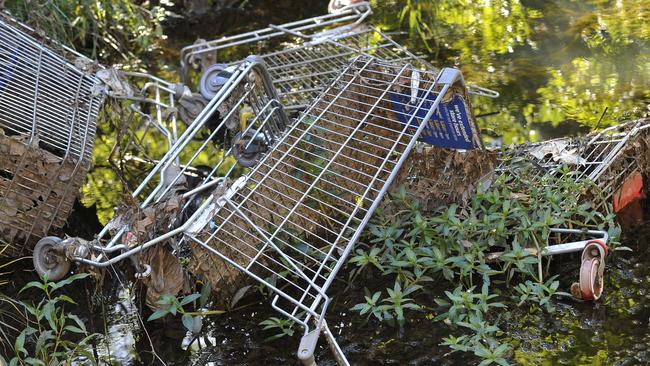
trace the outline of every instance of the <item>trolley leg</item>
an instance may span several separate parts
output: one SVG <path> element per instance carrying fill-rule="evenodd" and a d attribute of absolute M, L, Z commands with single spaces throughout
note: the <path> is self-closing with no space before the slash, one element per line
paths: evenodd
<path fill-rule="evenodd" d="M 321 330 L 325 335 L 328 344 L 333 354 L 335 359 L 340 366 L 350 366 L 350 365 L 332 333 L 327 325 L 326 321 L 323 319 L 320 329 L 315 329 L 303 336 L 301 340 L 298 352 L 298 357 L 304 366 L 317 366 L 314 355 L 315 350 Z"/>
<path fill-rule="evenodd" d="M 337 342 L 334 336 L 330 330 L 327 324 L 325 319 L 323 319 L 321 328 L 324 334 L 332 352 L 339 366 L 350 366 L 350 364 L 346 358 L 343 352 Z"/>
<path fill-rule="evenodd" d="M 314 354 L 320 332 L 320 329 L 314 329 L 302 337 L 300 343 L 298 353 L 298 357 L 304 366 L 317 366 L 315 361 Z"/>

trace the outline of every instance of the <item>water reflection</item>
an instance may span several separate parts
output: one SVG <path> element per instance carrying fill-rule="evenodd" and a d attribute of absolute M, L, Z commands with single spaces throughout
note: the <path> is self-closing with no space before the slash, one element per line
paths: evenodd
<path fill-rule="evenodd" d="M 645 0 L 595 1 L 487 0 L 477 1 L 439 0 L 435 1 L 399 0 L 371 0 L 374 11 L 372 21 L 385 30 L 407 33 L 394 36 L 410 49 L 424 56 L 437 66 L 453 65 L 461 68 L 469 81 L 494 88 L 501 92 L 501 98 L 494 101 L 482 99 L 474 101 L 479 114 L 492 114 L 482 119 L 482 126 L 487 136 L 493 138 L 502 136 L 506 143 L 541 140 L 558 134 L 535 126 L 544 123 L 563 130 L 567 123 L 582 125 L 587 129 L 565 129 L 570 134 L 609 125 L 648 113 L 647 105 L 650 100 L 650 8 Z M 208 14 L 199 19 L 176 21 L 168 28 L 168 49 L 176 49 L 192 42 L 199 37 L 210 39 L 254 28 L 322 14 L 328 1 L 301 2 L 292 0 L 280 0 L 272 8 L 262 0 L 248 2 L 247 8 L 225 15 L 217 13 Z M 214 22 L 231 25 L 226 27 L 196 27 L 191 25 Z M 166 62 L 175 66 L 179 61 L 170 57 Z"/>
<path fill-rule="evenodd" d="M 503 136 L 504 142 L 509 143 L 546 139 L 558 133 L 537 127 L 543 124 L 564 130 L 564 125 L 577 124 L 591 129 L 604 127 L 624 120 L 645 115 L 650 97 L 650 49 L 648 45 L 650 34 L 650 8 L 647 2 L 638 0 L 598 1 L 537 1 L 533 0 L 425 1 L 428 5 L 408 10 L 422 13 L 416 16 L 406 14 L 401 23 L 394 12 L 415 1 L 404 0 L 395 2 L 375 1 L 377 18 L 385 28 L 410 30 L 411 36 L 404 40 L 410 48 L 419 50 L 439 66 L 453 64 L 462 68 L 467 79 L 500 90 L 502 97 L 495 101 L 485 100 L 476 101 L 478 113 L 499 112 L 481 120 L 484 131 L 491 137 Z M 414 33 L 408 19 L 422 19 L 430 24 L 428 34 Z M 561 132 L 575 133 L 587 130 L 573 128 Z M 431 52 L 424 45 L 424 41 L 428 42 Z"/>
<path fill-rule="evenodd" d="M 371 20 L 413 51 L 422 55 L 438 66 L 456 66 L 461 68 L 468 81 L 498 90 L 502 95 L 499 99 L 475 98 L 474 103 L 486 143 L 493 145 L 538 141 L 560 136 L 582 134 L 594 129 L 609 126 L 622 120 L 647 115 L 650 98 L 650 7 L 642 0 L 594 1 L 489 0 L 475 1 L 440 0 L 436 1 L 396 0 L 389 1 L 371 0 L 374 11 Z M 170 80 L 178 80 L 178 50 L 199 38 L 212 39 L 227 35 L 322 14 L 326 10 L 327 0 L 320 0 L 307 3 L 293 0 L 278 0 L 271 6 L 263 0 L 251 0 L 242 8 L 223 11 L 211 11 L 194 18 L 170 19 L 165 31 L 168 36 L 160 54 L 145 61 L 147 68 Z M 121 201 L 123 184 L 105 162 L 115 140 L 115 126 L 106 121 L 99 126 L 100 136 L 95 147 L 94 162 L 95 168 L 82 192 L 85 205 L 97 205 L 101 221 L 106 222 L 113 214 L 112 208 Z"/>

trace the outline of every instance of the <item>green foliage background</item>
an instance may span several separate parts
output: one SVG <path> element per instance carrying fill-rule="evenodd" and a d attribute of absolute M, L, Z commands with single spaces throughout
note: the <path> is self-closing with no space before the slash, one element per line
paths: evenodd
<path fill-rule="evenodd" d="M 500 91 L 502 96 L 496 100 L 476 99 L 477 114 L 498 112 L 481 120 L 481 126 L 490 139 L 502 138 L 505 143 L 518 143 L 611 125 L 623 120 L 646 115 L 650 92 L 650 80 L 647 76 L 650 70 L 650 9 L 644 0 L 605 1 L 601 0 L 576 1 L 572 0 L 540 1 L 512 0 L 488 0 L 480 1 L 458 0 L 414 0 L 382 1 L 370 1 L 376 8 L 375 17 L 385 29 L 404 30 L 410 35 L 404 40 L 410 48 L 427 55 L 435 65 L 460 67 L 468 80 Z M 606 108 L 607 112 L 599 125 L 598 122 Z"/>

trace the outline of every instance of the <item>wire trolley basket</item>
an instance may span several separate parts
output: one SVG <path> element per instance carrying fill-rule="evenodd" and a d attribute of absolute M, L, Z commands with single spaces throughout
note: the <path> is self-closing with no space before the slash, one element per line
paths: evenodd
<path fill-rule="evenodd" d="M 577 181 L 593 181 L 604 196 L 599 205 L 610 202 L 626 181 L 635 173 L 648 175 L 648 155 L 650 151 L 650 141 L 648 134 L 650 123 L 650 119 L 644 118 L 608 128 L 596 133 L 577 138 L 561 138 L 537 143 L 511 147 L 501 154 L 500 161 L 496 170 L 499 174 L 514 175 L 520 174 L 516 166 L 522 162 L 532 163 L 533 169 L 525 171 L 529 179 L 539 179 L 544 176 L 557 174 L 563 169 L 568 169 L 572 177 Z"/>
<path fill-rule="evenodd" d="M 253 53 L 262 56 L 283 104 L 287 110 L 299 109 L 308 106 L 312 101 L 340 72 L 352 59 L 360 55 L 398 62 L 407 62 L 433 70 L 433 66 L 410 52 L 378 29 L 362 22 L 373 12 L 367 2 L 361 2 L 342 8 L 334 13 L 297 21 L 281 25 L 271 25 L 267 28 L 209 41 L 200 41 L 181 50 L 181 68 L 185 83 L 190 84 L 189 77 L 191 68 L 202 69 L 202 74 L 199 84 L 199 88 L 204 98 L 211 99 L 228 73 L 228 68 L 241 61 L 236 58 L 235 47 L 240 48 L 248 47 L 254 49 Z M 494 97 L 499 96 L 496 92 L 474 86 L 473 93 Z M 285 45 L 285 49 L 278 51 L 270 51 L 265 47 L 266 43 Z"/>
<path fill-rule="evenodd" d="M 446 68 L 439 72 L 421 70 L 407 63 L 398 64 L 366 56 L 357 56 L 318 98 L 294 120 L 289 119 L 261 57 L 250 57 L 235 69 L 215 96 L 157 163 L 133 194 L 144 199 L 138 208 L 120 212 L 92 242 L 73 237 L 51 244 L 59 249 L 61 264 L 70 258 L 79 263 L 103 268 L 130 257 L 142 277 L 158 275 L 156 265 L 143 260 L 154 246 L 166 245 L 178 256 L 191 256 L 189 269 L 197 275 L 205 277 L 221 295 L 239 281 L 252 278 L 275 292 L 272 307 L 304 327 L 305 333 L 299 352 L 301 359 L 311 358 L 331 299 L 326 292 L 412 148 L 420 141 L 435 140 L 438 145 L 468 149 L 482 147 L 470 106 L 458 98 L 467 92 L 459 70 Z M 230 146 L 220 153 L 214 147 L 226 135 Z M 194 174 L 202 166 L 202 175 Z M 55 269 L 60 277 L 66 274 Z"/>
<path fill-rule="evenodd" d="M 85 67 L 92 65 L 91 61 L 73 51 L 43 37 L 35 35 L 33 30 L 0 13 L 0 255 L 18 256 L 37 239 L 45 236 L 50 228 L 59 228 L 63 226 L 71 210 L 78 191 L 90 166 L 97 116 L 103 100 L 99 80 Z"/>

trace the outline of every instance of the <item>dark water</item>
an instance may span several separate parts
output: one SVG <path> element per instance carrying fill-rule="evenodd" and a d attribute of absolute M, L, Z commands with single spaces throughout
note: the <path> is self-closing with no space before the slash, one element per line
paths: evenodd
<path fill-rule="evenodd" d="M 518 364 L 565 365 L 634 365 L 650 363 L 650 333 L 648 329 L 650 321 L 650 260 L 646 254 L 646 246 L 650 238 L 650 221 L 645 221 L 639 225 L 626 229 L 622 242 L 634 252 L 616 252 L 609 256 L 603 299 L 596 303 L 580 303 L 570 299 L 556 300 L 557 312 L 553 314 L 516 307 L 501 315 L 499 325 L 515 347 L 511 358 Z M 299 341 L 299 335 L 268 342 L 264 340 L 276 332 L 262 330 L 258 323 L 271 316 L 277 316 L 270 308 L 269 301 L 255 294 L 246 297 L 237 305 L 242 309 L 207 319 L 205 337 L 211 343 L 200 349 L 181 351 L 182 325 L 177 321 L 171 321 L 163 327 L 148 325 L 148 336 L 141 331 L 132 302 L 123 294 L 121 298 L 110 300 L 108 314 L 109 342 L 113 355 L 136 364 L 160 363 L 151 357 L 149 339 L 153 342 L 155 351 L 167 364 L 182 365 L 238 365 L 261 364 L 275 365 L 298 364 L 294 355 Z M 441 323 L 431 321 L 428 312 L 411 313 L 404 327 L 393 327 L 373 321 L 368 322 L 348 309 L 362 300 L 362 287 L 377 283 L 377 279 L 359 278 L 351 289 L 345 290 L 342 282 L 334 285 L 331 293 L 337 294 L 328 314 L 328 322 L 350 362 L 356 365 L 451 365 L 462 363 L 472 364 L 476 360 L 460 353 L 450 354 L 448 348 L 440 345 L 442 337 L 459 332 Z M 578 275 L 579 259 L 577 255 L 566 255 L 554 262 L 551 272 L 560 275 L 561 289 L 567 290 Z M 322 336 L 316 353 L 320 365 L 336 364 Z M 646 219 L 650 217 L 649 207 L 645 207 Z M 432 294 L 438 293 L 434 286 L 430 289 Z M 133 345 L 137 352 L 127 350 Z M 430 300 L 420 299 L 424 304 Z M 341 277 L 346 278 L 345 270 Z"/>
<path fill-rule="evenodd" d="M 414 53 L 422 56 L 438 67 L 451 66 L 461 68 L 466 81 L 499 91 L 499 99 L 474 98 L 473 103 L 485 143 L 493 145 L 539 141 L 561 136 L 578 135 L 650 113 L 650 2 L 644 0 L 590 1 L 556 0 L 486 0 L 478 1 L 436 0 L 371 1 L 374 11 L 370 21 Z M 180 49 L 199 39 L 212 39 L 324 14 L 329 1 L 265 0 L 249 0 L 241 7 L 222 10 L 215 9 L 178 18 L 170 18 L 165 28 L 166 39 L 157 55 L 148 55 L 145 63 L 150 72 L 172 81 L 179 81 Z M 101 222 L 106 222 L 121 199 L 122 187 L 120 180 L 110 169 L 94 169 L 82 191 L 85 204 L 96 204 Z M 100 140 L 95 149 L 94 166 L 104 166 L 113 142 Z M 404 21 L 400 22 L 400 13 L 410 3 L 415 11 L 405 13 Z M 420 24 L 420 34 L 412 24 Z M 419 21 L 408 22 L 412 16 Z"/>
<path fill-rule="evenodd" d="M 542 140 L 557 136 L 579 134 L 647 113 L 650 100 L 650 6 L 647 1 L 489 1 L 399 1 L 373 1 L 375 12 L 371 20 L 385 31 L 400 32 L 395 38 L 436 65 L 460 67 L 468 81 L 497 90 L 502 94 L 498 100 L 474 99 L 480 123 L 486 140 L 507 143 Z M 637 227 L 629 230 L 623 244 L 635 249 L 633 253 L 616 253 L 609 258 L 604 299 L 596 304 L 580 304 L 570 300 L 559 301 L 557 314 L 527 313 L 524 309 L 505 314 L 500 325 L 517 346 L 512 357 L 516 363 L 553 365 L 558 364 L 630 365 L 647 363 L 650 355 L 649 306 L 650 261 L 644 248 L 650 237 L 649 221 Z M 162 363 L 151 353 L 151 347 L 165 363 L 178 365 L 211 363 L 215 365 L 259 364 L 296 364 L 295 354 L 299 336 L 264 342 L 272 333 L 262 331 L 259 322 L 274 314 L 267 300 L 254 295 L 245 298 L 238 304 L 244 308 L 208 320 L 206 337 L 214 344 L 201 350 L 185 351 L 181 348 L 183 335 L 181 323 L 173 321 L 165 326 L 148 324 L 144 333 L 133 302 L 133 292 L 126 291 L 115 277 L 107 281 L 115 291 L 107 298 L 94 299 L 94 316 L 87 314 L 98 330 L 108 335 L 99 345 L 102 354 L 110 354 L 120 363 L 147 364 Z M 328 321 L 352 364 L 413 365 L 442 365 L 475 362 L 440 345 L 441 338 L 456 331 L 427 319 L 427 312 L 410 314 L 410 320 L 402 329 L 366 321 L 347 310 L 362 299 L 362 290 L 355 287 L 342 293 L 344 285 L 340 282 L 331 293 L 338 293 L 329 313 Z M 251 0 L 241 10 L 211 11 L 204 15 L 170 21 L 165 32 L 170 37 L 157 64 L 159 73 L 170 78 L 177 74 L 178 49 L 200 37 L 208 39 L 324 13 L 328 1 Z M 406 22 L 400 23 L 399 13 L 407 3 L 422 5 L 418 17 L 429 27 L 420 34 Z M 556 267 L 565 290 L 577 275 L 578 258 L 569 257 Z M 322 339 L 317 354 L 320 364 L 331 365 L 334 361 Z M 105 194 L 106 184 L 89 193 L 97 198 Z M 110 208 L 115 204 L 107 197 L 102 204 Z M 104 179 L 97 174 L 95 182 Z"/>
<path fill-rule="evenodd" d="M 570 299 L 556 300 L 557 312 L 552 315 L 541 311 L 530 312 L 527 306 L 510 309 L 508 313 L 501 315 L 499 325 L 515 347 L 512 357 L 517 364 L 566 365 L 634 365 L 650 363 L 650 335 L 648 331 L 650 312 L 650 260 L 646 255 L 646 246 L 650 238 L 650 220 L 626 230 L 622 242 L 635 252 L 616 252 L 608 257 L 605 292 L 602 300 L 596 303 L 580 303 Z M 147 334 L 141 332 L 132 298 L 123 295 L 107 299 L 108 331 L 111 354 L 118 359 L 134 364 L 146 364 L 157 363 L 150 352 L 150 339 L 158 356 L 168 364 L 181 365 L 238 365 L 261 364 L 275 365 L 298 364 L 294 356 L 300 336 L 288 337 L 269 342 L 264 340 L 276 332 L 262 330 L 258 323 L 271 316 L 278 316 L 270 308 L 269 301 L 255 294 L 245 297 L 237 306 L 242 308 L 207 320 L 205 336 L 212 344 L 188 352 L 181 349 L 182 326 L 178 320 L 172 320 L 164 326 L 147 324 Z M 343 283 L 336 284 L 330 293 L 337 294 L 326 319 L 350 362 L 356 365 L 451 365 L 462 363 L 474 364 L 475 359 L 459 353 L 449 354 L 449 349 L 440 345 L 442 337 L 459 332 L 441 323 L 429 320 L 429 312 L 411 313 L 402 329 L 373 321 L 367 322 L 357 314 L 348 310 L 362 299 L 362 287 L 377 283 L 377 279 L 359 278 L 351 289 L 344 291 Z M 557 259 L 550 272 L 560 275 L 561 288 L 567 291 L 571 282 L 577 280 L 579 261 L 578 255 L 569 255 Z M 316 353 L 320 365 L 336 364 L 322 336 Z M 434 284 L 430 290 L 434 295 L 443 290 L 437 291 Z M 99 313 L 95 322 L 103 323 Z M 645 214 L 648 219 L 650 212 L 646 206 Z M 432 299 L 419 299 L 425 304 Z M 341 277 L 346 278 L 345 270 Z"/>

